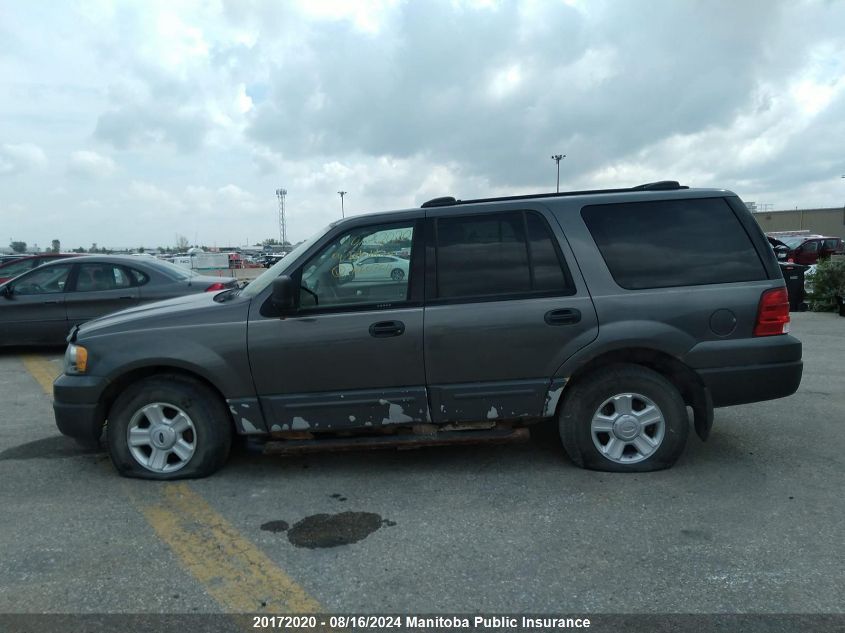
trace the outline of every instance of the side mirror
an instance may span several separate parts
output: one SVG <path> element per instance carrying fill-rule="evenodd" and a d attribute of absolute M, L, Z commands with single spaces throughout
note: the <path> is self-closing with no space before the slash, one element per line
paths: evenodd
<path fill-rule="evenodd" d="M 291 312 L 295 306 L 296 291 L 293 280 L 288 275 L 283 275 L 273 280 L 272 287 L 271 301 L 276 309 L 283 313 Z"/>
<path fill-rule="evenodd" d="M 7 284 L 1 287 L 0 290 L 0 295 L 8 299 L 12 296 L 13 292 L 12 287 Z"/>

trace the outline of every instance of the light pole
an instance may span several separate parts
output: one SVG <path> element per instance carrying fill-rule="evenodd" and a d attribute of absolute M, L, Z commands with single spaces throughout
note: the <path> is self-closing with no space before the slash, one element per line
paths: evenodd
<path fill-rule="evenodd" d="M 342 218 L 345 218 L 344 207 L 344 196 L 345 196 L 347 192 L 345 191 L 338 191 L 337 193 L 340 195 L 342 211 Z"/>
<path fill-rule="evenodd" d="M 551 155 L 551 160 L 555 160 L 557 167 L 557 181 L 556 192 L 559 193 L 559 165 L 561 160 L 567 156 L 561 154 Z"/>

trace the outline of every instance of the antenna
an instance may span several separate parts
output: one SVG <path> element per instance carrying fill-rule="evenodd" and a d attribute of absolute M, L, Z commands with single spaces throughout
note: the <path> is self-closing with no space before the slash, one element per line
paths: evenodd
<path fill-rule="evenodd" d="M 278 215 L 280 242 L 283 247 L 287 242 L 286 231 L 285 200 L 287 193 L 286 189 L 278 188 L 275 192 L 279 202 Z"/>

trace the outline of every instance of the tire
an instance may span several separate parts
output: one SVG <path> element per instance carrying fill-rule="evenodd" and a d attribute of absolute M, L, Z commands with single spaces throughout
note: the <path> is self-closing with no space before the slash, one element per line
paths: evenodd
<path fill-rule="evenodd" d="M 565 397 L 559 416 L 559 430 L 563 446 L 574 463 L 588 469 L 615 472 L 644 472 L 670 468 L 684 450 L 689 431 L 689 423 L 685 404 L 678 390 L 664 377 L 651 369 L 631 364 L 617 364 L 600 369 L 577 382 Z"/>
<path fill-rule="evenodd" d="M 220 396 L 201 383 L 186 377 L 175 375 L 163 375 L 145 379 L 131 385 L 117 399 L 111 409 L 107 426 L 107 442 L 109 454 L 116 469 L 122 476 L 159 480 L 169 480 L 206 477 L 221 468 L 229 455 L 232 439 L 231 419 Z M 135 435 L 135 446 L 130 446 L 130 432 Z"/>
<path fill-rule="evenodd" d="M 403 270 L 396 268 L 391 271 L 391 278 L 395 281 L 401 281 L 405 278 L 405 274 Z"/>

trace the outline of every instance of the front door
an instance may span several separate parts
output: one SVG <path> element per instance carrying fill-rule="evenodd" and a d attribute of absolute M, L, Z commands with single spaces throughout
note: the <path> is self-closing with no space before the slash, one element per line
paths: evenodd
<path fill-rule="evenodd" d="M 355 262 L 410 248 L 412 261 L 421 258 L 419 220 L 374 223 L 363 219 L 351 226 L 337 230 L 297 269 L 288 273 L 301 288 L 295 313 L 280 318 L 275 313 L 267 291 L 257 297 L 252 306 L 248 331 L 249 356 L 256 388 L 270 431 L 327 431 L 352 428 L 369 428 L 425 422 L 428 418 L 423 357 L 422 261 L 417 264 L 416 273 L 395 280 L 388 275 L 357 276 Z"/>
<path fill-rule="evenodd" d="M 66 316 L 65 299 L 67 282 L 71 268 L 71 263 L 43 266 L 23 275 L 10 284 L 6 295 L 0 298 L 0 345 L 20 345 L 39 344 L 60 345 L 64 343 L 69 327 Z"/>
<path fill-rule="evenodd" d="M 566 266 L 573 257 L 555 219 L 541 206 L 491 212 L 481 207 L 458 216 L 453 211 L 429 210 L 431 239 L 426 258 L 425 361 L 433 421 L 438 423 L 528 418 L 552 414 L 559 386 L 550 380 L 565 359 L 595 338 L 598 332 L 595 309 L 576 266 Z"/>

